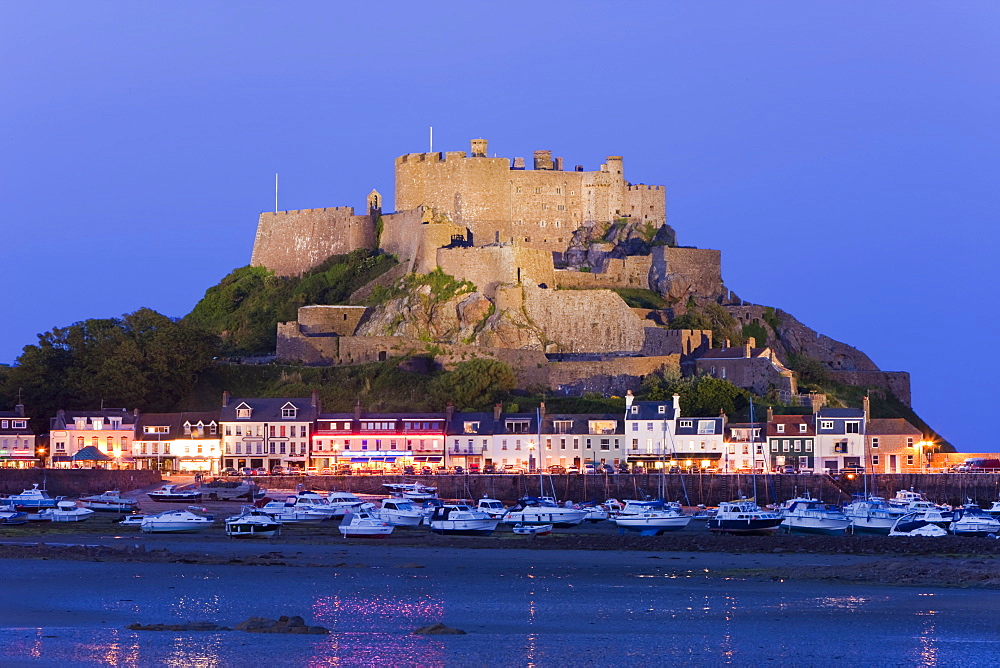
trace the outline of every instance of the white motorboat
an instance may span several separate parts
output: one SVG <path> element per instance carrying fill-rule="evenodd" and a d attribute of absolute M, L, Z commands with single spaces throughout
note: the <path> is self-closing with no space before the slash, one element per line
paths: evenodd
<path fill-rule="evenodd" d="M 303 490 L 298 492 L 294 497 L 288 497 L 285 504 L 292 503 L 297 510 L 305 510 L 314 511 L 326 515 L 328 519 L 341 518 L 348 512 L 345 506 L 331 504 L 326 497 L 314 491 Z"/>
<path fill-rule="evenodd" d="M 377 516 L 395 526 L 399 526 L 414 527 L 420 525 L 424 518 L 424 513 L 419 509 L 415 507 L 411 501 L 407 499 L 392 498 L 383 500 Z"/>
<path fill-rule="evenodd" d="M 501 520 L 496 518 L 492 518 L 487 514 L 464 504 L 445 504 L 435 509 L 428 522 L 431 530 L 436 533 L 443 534 L 474 535 L 488 535 L 492 533 Z"/>
<path fill-rule="evenodd" d="M 316 522 L 331 519 L 332 515 L 326 512 L 296 506 L 294 497 L 288 497 L 285 502 L 272 500 L 260 507 L 260 511 L 271 516 L 277 521 L 283 524 L 289 524 L 307 522 Z"/>
<path fill-rule="evenodd" d="M 761 509 L 753 500 L 744 499 L 737 501 L 721 502 L 715 516 L 708 519 L 707 524 L 709 530 L 718 532 L 736 534 L 771 534 L 777 531 L 783 519 L 779 514 Z"/>
<path fill-rule="evenodd" d="M 887 501 L 889 505 L 900 507 L 908 507 L 912 502 L 928 501 L 923 493 L 917 492 L 912 489 L 908 490 L 898 490 L 892 498 Z"/>
<path fill-rule="evenodd" d="M 477 503 L 476 509 L 485 513 L 492 518 L 502 518 L 507 511 L 506 506 L 499 500 L 486 497 L 482 497 Z"/>
<path fill-rule="evenodd" d="M 923 513 L 915 512 L 899 517 L 887 535 L 892 537 L 905 536 L 917 536 L 936 537 L 947 536 L 947 531 L 933 522 L 922 518 Z"/>
<path fill-rule="evenodd" d="M 560 506 L 549 500 L 544 500 L 533 497 L 524 497 L 504 515 L 502 520 L 504 524 L 515 525 L 552 524 L 556 527 L 569 527 L 579 525 L 587 515 L 586 511 L 570 507 Z"/>
<path fill-rule="evenodd" d="M 28 523 L 28 513 L 16 509 L 13 504 L 2 504 L 0 507 L 0 524 L 9 525 L 21 525 Z"/>
<path fill-rule="evenodd" d="M 609 509 L 603 505 L 597 504 L 598 505 L 587 506 L 580 508 L 586 512 L 585 521 L 592 523 L 596 523 L 608 520 L 610 516 Z"/>
<path fill-rule="evenodd" d="M 17 510 L 36 511 L 48 508 L 55 508 L 58 501 L 65 497 L 60 496 L 52 498 L 45 489 L 40 489 L 36 482 L 31 489 L 25 489 L 19 494 L 14 494 L 4 497 L 0 497 L 0 503 L 7 505 L 11 505 Z"/>
<path fill-rule="evenodd" d="M 953 522 L 949 525 L 949 530 L 954 534 L 960 536 L 987 536 L 1000 534 L 1000 519 L 990 516 L 976 504 L 970 501 L 955 510 Z"/>
<path fill-rule="evenodd" d="M 780 525 L 789 533 L 808 533 L 840 536 L 845 534 L 852 521 L 838 507 L 827 505 L 818 500 L 814 499 L 808 494 L 789 500 L 780 514 L 784 517 Z"/>
<path fill-rule="evenodd" d="M 160 502 L 181 503 L 187 503 L 201 500 L 202 496 L 200 491 L 192 488 L 188 489 L 180 489 L 178 485 L 171 484 L 167 484 L 157 490 L 146 493 L 151 500 Z"/>
<path fill-rule="evenodd" d="M 141 531 L 145 533 L 185 533 L 201 531 L 214 523 L 214 518 L 195 514 L 188 510 L 177 510 L 167 511 L 153 515 L 148 515 L 143 518 L 140 524 Z"/>
<path fill-rule="evenodd" d="M 345 537 L 361 537 L 378 538 L 390 535 L 394 529 L 393 525 L 377 517 L 366 509 L 359 509 L 346 514 L 338 527 L 341 534 Z"/>
<path fill-rule="evenodd" d="M 540 535 L 547 535 L 552 533 L 553 527 L 551 524 L 541 525 L 523 525 L 519 524 L 512 527 L 512 533 L 519 535 L 527 535 L 531 536 Z"/>
<path fill-rule="evenodd" d="M 691 517 L 672 508 L 649 509 L 638 513 L 622 514 L 612 520 L 622 530 L 638 532 L 642 535 L 658 535 L 666 531 L 676 531 L 685 528 L 691 522 Z"/>
<path fill-rule="evenodd" d="M 134 512 L 138 507 L 138 502 L 137 500 L 124 497 L 119 490 L 108 490 L 99 495 L 83 496 L 80 500 L 84 507 L 96 511 Z"/>
<path fill-rule="evenodd" d="M 333 507 L 344 511 L 340 514 L 345 514 L 358 508 L 365 502 L 352 493 L 344 491 L 331 491 L 326 496 L 328 503 Z"/>
<path fill-rule="evenodd" d="M 917 514 L 919 519 L 930 522 L 947 531 L 954 518 L 954 511 L 947 510 L 928 501 L 914 501 L 904 508 L 908 514 Z"/>
<path fill-rule="evenodd" d="M 245 506 L 240 514 L 226 519 L 225 524 L 225 530 L 227 535 L 233 538 L 268 538 L 281 534 L 282 523 L 276 520 L 270 515 L 250 506 Z"/>
<path fill-rule="evenodd" d="M 94 511 L 88 508 L 78 507 L 74 501 L 62 500 L 57 503 L 56 508 L 44 509 L 37 514 L 55 522 L 71 522 L 84 521 L 94 514 Z"/>
<path fill-rule="evenodd" d="M 411 483 L 385 483 L 383 486 L 396 494 L 408 499 L 420 501 L 437 498 L 436 492 L 438 488 L 424 485 L 418 482 Z"/>
<path fill-rule="evenodd" d="M 858 499 L 844 507 L 844 513 L 851 522 L 851 530 L 855 533 L 866 533 L 887 535 L 898 518 L 906 514 L 906 510 L 898 506 L 889 505 L 884 498 L 876 496 L 870 496 L 868 500 Z"/>

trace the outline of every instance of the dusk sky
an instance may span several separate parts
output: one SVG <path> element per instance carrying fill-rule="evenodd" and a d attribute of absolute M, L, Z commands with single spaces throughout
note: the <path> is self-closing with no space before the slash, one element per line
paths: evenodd
<path fill-rule="evenodd" d="M 988 425 L 1000 402 L 996 299 L 1000 156 L 1000 8 L 995 2 L 577 2 L 423 3 L 5 2 L 0 7 L 5 38 L 0 43 L 0 193 L 5 219 L 2 261 L 7 306 L 0 330 L 0 362 L 11 363 L 39 332 L 88 318 L 117 316 L 145 306 L 171 316 L 185 316 L 208 288 L 234 268 L 248 264 L 259 212 L 274 208 L 274 174 L 281 173 L 280 209 L 363 205 L 369 189 L 378 188 L 392 211 L 394 156 L 427 150 L 430 125 L 436 150 L 468 150 L 468 139 L 486 137 L 492 154 L 530 158 L 534 149 L 550 149 L 569 164 L 596 170 L 607 155 L 623 155 L 626 180 L 666 185 L 668 218 L 682 244 L 722 250 L 724 281 L 745 300 L 780 307 L 818 331 L 865 351 L 881 369 L 910 371 L 915 410 L 962 451 L 998 451 Z"/>

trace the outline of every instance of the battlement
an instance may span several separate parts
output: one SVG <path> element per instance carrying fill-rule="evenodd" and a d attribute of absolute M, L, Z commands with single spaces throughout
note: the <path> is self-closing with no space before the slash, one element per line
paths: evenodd
<path fill-rule="evenodd" d="M 329 207 L 294 210 L 290 210 L 271 212 L 263 212 L 260 214 L 262 217 L 267 215 L 278 216 L 286 215 L 311 214 L 324 212 L 341 213 L 352 216 L 355 215 L 355 207 L 343 206 L 341 207 Z"/>
<path fill-rule="evenodd" d="M 650 190 L 657 191 L 661 191 L 665 190 L 665 186 L 660 185 L 634 184 L 630 184 L 627 186 L 627 190 L 632 191 Z"/>

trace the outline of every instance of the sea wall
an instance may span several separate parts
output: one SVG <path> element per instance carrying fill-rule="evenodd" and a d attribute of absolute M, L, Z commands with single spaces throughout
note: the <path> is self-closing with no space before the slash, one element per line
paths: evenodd
<path fill-rule="evenodd" d="M 61 469 L 0 469 L 0 494 L 17 494 L 37 483 L 45 487 L 52 496 L 63 496 L 76 497 L 115 489 L 124 492 L 159 484 L 163 481 L 158 471 L 146 470 Z"/>

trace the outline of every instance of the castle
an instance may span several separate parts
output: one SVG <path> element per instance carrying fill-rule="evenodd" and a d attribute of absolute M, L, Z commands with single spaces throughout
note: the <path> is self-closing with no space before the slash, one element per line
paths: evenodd
<path fill-rule="evenodd" d="M 386 359 L 433 349 L 435 358 L 447 365 L 473 357 L 491 356 L 509 363 L 519 372 L 521 386 L 567 391 L 625 392 L 658 368 L 693 368 L 693 360 L 712 346 L 711 331 L 665 330 L 663 314 L 629 307 L 614 289 L 631 288 L 652 290 L 680 309 L 691 298 L 728 305 L 743 304 L 723 286 L 720 251 L 677 246 L 674 232 L 667 224 L 665 186 L 634 184 L 625 179 L 623 157 L 610 155 L 597 171 L 566 170 L 563 159 L 546 150 L 535 151 L 533 169 L 526 169 L 524 158 L 489 158 L 486 139 L 473 139 L 469 152 L 410 153 L 395 158 L 395 213 L 382 212 L 382 196 L 374 189 L 368 196 L 366 213 L 356 213 L 352 207 L 332 207 L 260 214 L 251 262 L 283 276 L 299 275 L 335 255 L 359 249 L 378 250 L 395 255 L 400 264 L 352 296 L 353 305 L 364 301 L 378 285 L 391 288 L 408 276 L 426 275 L 436 270 L 476 287 L 438 303 L 426 285 L 411 284 L 411 293 L 386 303 L 363 306 L 316 306 L 300 309 L 298 321 L 278 324 L 278 359 L 314 364 L 348 364 Z M 762 382 L 789 396 L 796 392 L 794 376 L 770 353 L 756 357 L 755 391 Z"/>

